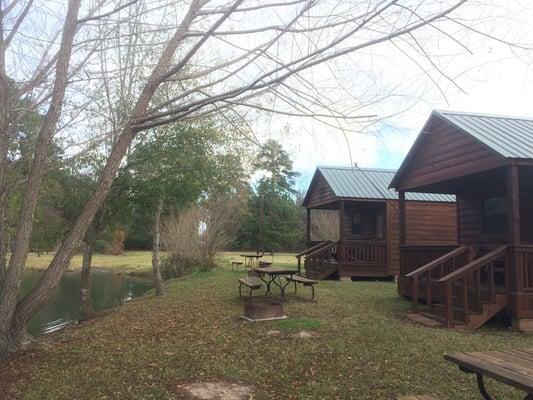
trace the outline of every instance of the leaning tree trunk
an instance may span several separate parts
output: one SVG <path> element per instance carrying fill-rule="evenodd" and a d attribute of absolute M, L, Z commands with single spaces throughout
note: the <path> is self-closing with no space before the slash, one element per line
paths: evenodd
<path fill-rule="evenodd" d="M 159 201 L 156 206 L 154 216 L 153 238 L 152 261 L 153 271 L 153 275 L 155 291 L 156 295 L 160 296 L 164 294 L 163 283 L 161 272 L 160 263 L 160 243 L 161 231 L 160 227 L 161 223 L 161 215 L 163 206 L 162 201 Z"/>
<path fill-rule="evenodd" d="M 61 111 L 68 81 L 68 74 L 74 39 L 78 24 L 77 18 L 81 0 L 69 0 L 61 41 L 57 55 L 54 78 L 49 107 L 37 137 L 36 148 L 21 205 L 19 218 L 15 236 L 16 241 L 7 267 L 3 290 L 0 302 L 0 358 L 14 349 L 23 346 L 27 337 L 26 326 L 29 316 L 16 315 L 19 296 L 19 290 L 29 249 L 29 243 L 32 233 L 34 212 L 37 202 L 47 160 L 49 147 L 55 133 L 57 124 Z"/>
<path fill-rule="evenodd" d="M 83 248 L 83 255 L 81 273 L 80 294 L 81 310 L 80 321 L 85 321 L 95 317 L 96 313 L 93 306 L 91 297 L 92 265 L 92 258 L 96 236 L 94 227 L 91 227 L 87 233 Z"/>
<path fill-rule="evenodd" d="M 156 90 L 167 77 L 180 71 L 185 65 L 184 61 L 170 69 L 172 58 L 178 47 L 185 38 L 189 28 L 203 4 L 200 0 L 193 0 L 185 17 L 164 50 L 141 93 L 131 113 L 129 121 L 125 124 L 107 160 L 94 191 L 86 203 L 80 215 L 63 241 L 47 269 L 30 293 L 17 303 L 18 292 L 15 288 L 9 296 L 3 295 L 4 300 L 9 298 L 9 304 L 1 303 L 0 308 L 0 359 L 6 356 L 20 348 L 25 337 L 25 328 L 28 321 L 43 305 L 51 296 L 58 285 L 61 277 L 66 270 L 82 239 L 107 195 L 125 154 L 137 132 L 132 126 L 135 121 L 144 116 L 152 98 Z M 244 0 L 237 0 L 223 15 L 212 28 L 216 29 Z M 9 315 L 2 315 L 2 309 L 7 309 Z M 7 269 L 9 275 L 11 267 Z M 196 46 L 195 51 L 200 47 Z"/>

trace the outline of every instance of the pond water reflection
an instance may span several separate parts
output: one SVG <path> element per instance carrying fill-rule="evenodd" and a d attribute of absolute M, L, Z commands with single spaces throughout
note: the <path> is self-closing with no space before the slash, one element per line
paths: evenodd
<path fill-rule="evenodd" d="M 46 306 L 41 309 L 31 320 L 28 327 L 31 334 L 36 335 L 50 333 L 70 323 L 75 322 L 79 319 L 81 306 L 80 299 L 80 271 L 76 272 L 68 272 L 63 276 L 55 293 Z M 122 304 L 143 294 L 153 286 L 151 280 L 117 273 L 110 270 L 94 268 L 92 278 L 91 291 L 94 308 L 99 311 L 105 310 Z M 37 270 L 30 270 L 25 273 L 22 285 L 23 294 L 28 293 L 41 276 L 42 272 Z"/>

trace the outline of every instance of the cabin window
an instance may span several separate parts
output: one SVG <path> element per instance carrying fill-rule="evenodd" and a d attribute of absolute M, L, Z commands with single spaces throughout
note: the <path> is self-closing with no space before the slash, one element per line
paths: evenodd
<path fill-rule="evenodd" d="M 483 233 L 489 235 L 506 234 L 508 225 L 507 212 L 507 202 L 505 197 L 495 198 L 485 199 L 483 205 Z"/>
<path fill-rule="evenodd" d="M 361 211 L 353 211 L 352 214 L 351 233 L 354 235 L 362 235 L 362 215 Z"/>

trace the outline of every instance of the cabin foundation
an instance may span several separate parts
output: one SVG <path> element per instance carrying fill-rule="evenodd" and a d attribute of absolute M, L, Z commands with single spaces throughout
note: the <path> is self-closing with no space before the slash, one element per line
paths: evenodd
<path fill-rule="evenodd" d="M 533 319 L 513 319 L 512 322 L 512 328 L 520 332 L 527 333 L 533 333 Z"/>

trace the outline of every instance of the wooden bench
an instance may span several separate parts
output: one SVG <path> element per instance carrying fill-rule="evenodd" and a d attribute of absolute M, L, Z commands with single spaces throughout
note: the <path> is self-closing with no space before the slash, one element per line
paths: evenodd
<path fill-rule="evenodd" d="M 315 294 L 314 285 L 318 283 L 318 281 L 316 280 L 309 279 L 305 277 L 298 275 L 293 275 L 291 276 L 286 276 L 287 281 L 295 283 L 294 284 L 294 293 L 298 292 L 297 291 L 297 284 L 301 284 L 304 286 L 310 287 L 312 292 L 311 301 L 314 301 Z"/>
<path fill-rule="evenodd" d="M 252 301 L 252 294 L 254 290 L 260 289 L 263 285 L 263 283 L 260 279 L 253 277 L 248 276 L 248 277 L 239 278 L 238 280 L 239 284 L 239 296 L 242 297 L 242 286 L 246 286 L 249 290 L 249 300 Z"/>
<path fill-rule="evenodd" d="M 243 266 L 243 262 L 236 261 L 232 261 L 231 263 L 232 269 L 233 271 L 236 267 L 238 271 L 238 269 L 239 269 L 242 264 Z"/>
<path fill-rule="evenodd" d="M 268 262 L 260 260 L 258 263 L 259 267 L 259 268 L 270 267 L 272 266 L 272 262 Z"/>

